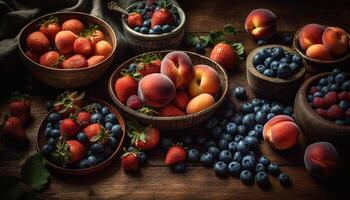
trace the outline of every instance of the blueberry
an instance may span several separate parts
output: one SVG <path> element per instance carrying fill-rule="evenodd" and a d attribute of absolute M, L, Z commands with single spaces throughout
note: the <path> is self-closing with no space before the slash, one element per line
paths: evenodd
<path fill-rule="evenodd" d="M 339 91 L 340 89 L 340 85 L 338 84 L 332 84 L 331 86 L 330 84 L 329 90 L 332 91 Z"/>
<path fill-rule="evenodd" d="M 107 122 L 107 124 L 106 122 L 104 126 L 107 130 L 111 130 L 111 129 L 113 126 L 113 124 L 109 122 Z"/>
<path fill-rule="evenodd" d="M 274 113 L 270 113 L 267 115 L 267 119 L 270 120 L 274 117 L 275 117 L 275 114 Z"/>
<path fill-rule="evenodd" d="M 292 44 L 293 38 L 294 37 L 287 35 L 289 36 L 283 36 L 283 42 L 287 44 Z"/>
<path fill-rule="evenodd" d="M 287 107 L 285 107 L 283 111 L 283 114 L 290 116 L 292 116 L 294 111 L 293 112 L 293 107 L 289 106 Z"/>
<path fill-rule="evenodd" d="M 46 138 L 47 138 L 51 137 L 51 133 L 52 129 L 51 127 L 47 127 L 44 132 Z"/>
<path fill-rule="evenodd" d="M 233 160 L 239 162 L 241 162 L 242 158 L 242 156 L 241 152 L 238 151 L 234 153 L 233 156 Z"/>
<path fill-rule="evenodd" d="M 350 107 L 350 102 L 346 100 L 342 100 L 339 102 L 339 106 L 341 107 L 344 112 Z"/>
<path fill-rule="evenodd" d="M 313 94 L 313 98 L 318 97 L 323 97 L 323 94 L 320 92 L 316 92 Z"/>
<path fill-rule="evenodd" d="M 237 132 L 237 125 L 234 123 L 231 122 L 227 124 L 226 127 L 225 131 L 228 133 L 233 134 Z"/>
<path fill-rule="evenodd" d="M 251 130 L 250 132 L 249 130 L 248 136 L 255 137 L 253 138 L 259 139 L 260 138 L 259 134 L 260 133 L 255 130 Z"/>
<path fill-rule="evenodd" d="M 88 142 L 88 139 L 84 132 L 81 132 L 76 135 L 78 136 L 76 136 L 78 140 L 82 143 L 84 143 Z"/>
<path fill-rule="evenodd" d="M 59 121 L 59 122 L 55 124 L 53 128 L 56 129 L 60 129 L 60 126 L 62 122 L 62 120 Z"/>
<path fill-rule="evenodd" d="M 113 151 L 110 147 L 106 146 L 104 149 L 103 156 L 105 159 L 109 158 L 113 153 Z"/>
<path fill-rule="evenodd" d="M 151 21 L 149 20 L 145 20 L 142 25 L 144 27 L 145 27 L 149 29 L 151 25 Z"/>
<path fill-rule="evenodd" d="M 141 28 L 139 27 L 135 27 L 133 30 L 137 32 L 140 32 Z"/>
<path fill-rule="evenodd" d="M 102 144 L 97 143 L 92 145 L 91 144 L 91 148 L 90 146 L 92 152 L 97 154 L 102 153 L 103 153 L 104 147 Z"/>
<path fill-rule="evenodd" d="M 117 138 L 118 137 L 120 132 L 121 132 L 121 129 L 120 125 L 117 124 L 113 126 L 110 131 L 113 137 Z"/>
<path fill-rule="evenodd" d="M 270 110 L 270 112 L 275 114 L 278 115 L 283 113 L 283 107 L 282 106 L 277 104 L 277 105 L 272 106 Z"/>
<path fill-rule="evenodd" d="M 89 167 L 89 161 L 86 159 L 82 159 L 78 164 L 78 168 L 82 169 L 85 168 Z"/>
<path fill-rule="evenodd" d="M 244 139 L 245 138 L 241 135 L 236 135 L 234 139 L 234 141 L 238 143 L 240 141 Z"/>
<path fill-rule="evenodd" d="M 205 141 L 204 146 L 208 148 L 212 146 L 215 146 L 216 144 L 216 142 L 214 140 L 210 139 L 209 139 Z"/>
<path fill-rule="evenodd" d="M 262 134 L 263 130 L 263 125 L 259 124 L 257 124 L 254 126 L 254 130 L 258 132 L 260 134 Z"/>
<path fill-rule="evenodd" d="M 167 33 L 171 31 L 171 27 L 169 25 L 165 25 L 162 27 L 162 31 L 165 33 Z"/>
<path fill-rule="evenodd" d="M 187 153 L 187 160 L 191 162 L 198 162 L 200 158 L 200 155 L 197 149 L 189 149 Z"/>
<path fill-rule="evenodd" d="M 57 146 L 56 145 L 56 139 L 52 138 L 48 138 L 47 143 L 48 144 L 52 146 L 53 147 Z"/>
<path fill-rule="evenodd" d="M 150 29 L 149 31 L 149 35 L 150 33 L 151 35 L 155 34 L 154 30 L 152 29 Z"/>
<path fill-rule="evenodd" d="M 330 90 L 329 90 L 328 86 L 323 86 L 320 91 L 323 95 L 327 94 Z"/>
<path fill-rule="evenodd" d="M 257 39 L 257 44 L 258 46 L 262 46 L 267 44 L 267 41 L 262 39 L 258 40 Z"/>
<path fill-rule="evenodd" d="M 100 113 L 102 109 L 102 105 L 98 103 L 95 103 L 91 104 L 91 106 L 95 112 L 96 114 L 96 112 Z"/>
<path fill-rule="evenodd" d="M 247 136 L 245 139 L 246 144 L 248 145 L 249 149 L 253 149 L 253 150 L 257 149 L 257 148 L 259 144 L 259 143 L 258 139 L 252 136 Z"/>
<path fill-rule="evenodd" d="M 342 83 L 341 88 L 341 89 L 346 91 L 350 91 L 350 80 L 347 81 Z"/>
<path fill-rule="evenodd" d="M 248 156 L 244 156 L 242 159 L 242 166 L 243 168 L 248 170 L 251 171 L 255 169 L 256 165 L 256 163 L 255 158 L 249 155 Z"/>
<path fill-rule="evenodd" d="M 202 54 L 205 53 L 205 45 L 201 42 L 200 42 L 196 44 L 194 48 L 196 53 Z"/>
<path fill-rule="evenodd" d="M 269 158 L 265 156 L 261 156 L 259 159 L 258 163 L 260 163 L 264 165 L 266 169 L 269 165 L 270 163 L 270 162 Z"/>
<path fill-rule="evenodd" d="M 280 63 L 278 62 L 280 61 L 272 61 L 270 65 L 271 70 L 272 69 L 276 68 L 277 69 Z"/>
<path fill-rule="evenodd" d="M 103 123 L 104 121 L 104 119 L 102 115 L 98 113 L 94 113 L 96 114 L 91 115 L 90 122 L 93 123 Z"/>
<path fill-rule="evenodd" d="M 207 129 L 211 129 L 215 127 L 215 125 L 216 127 L 218 123 L 218 119 L 214 117 L 211 118 L 206 122 L 205 126 Z"/>
<path fill-rule="evenodd" d="M 139 161 L 141 166 L 144 166 L 148 164 L 148 159 L 146 153 L 144 151 L 140 151 L 138 154 Z"/>
<path fill-rule="evenodd" d="M 261 107 L 260 106 L 256 106 L 253 108 L 254 112 L 255 113 L 256 113 L 261 110 Z"/>
<path fill-rule="evenodd" d="M 98 154 L 94 155 L 96 159 L 97 163 L 100 163 L 104 161 L 104 158 L 102 154 Z"/>
<path fill-rule="evenodd" d="M 137 148 L 133 146 L 129 146 L 127 149 L 127 152 L 136 152 L 137 150 Z"/>
<path fill-rule="evenodd" d="M 270 77 L 274 77 L 275 76 L 273 71 L 270 69 L 266 69 L 265 71 L 264 69 L 263 75 Z"/>
<path fill-rule="evenodd" d="M 109 122 L 113 124 L 116 124 L 117 120 L 115 115 L 112 113 L 108 113 L 110 114 L 106 115 L 104 120 L 105 122 Z"/>
<path fill-rule="evenodd" d="M 328 74 L 327 79 L 328 84 L 333 83 L 334 79 L 334 75 L 329 75 Z"/>
<path fill-rule="evenodd" d="M 265 104 L 261 107 L 261 111 L 266 113 L 270 112 L 271 106 L 270 104 Z"/>
<path fill-rule="evenodd" d="M 263 60 L 264 60 L 268 57 L 270 56 L 271 52 L 269 52 L 269 49 L 264 48 L 262 49 L 261 49 L 256 53 L 260 55 Z"/>
<path fill-rule="evenodd" d="M 47 118 L 47 121 L 52 123 L 55 124 L 56 123 L 61 119 L 60 114 L 59 114 L 55 112 L 51 113 L 50 113 Z"/>
<path fill-rule="evenodd" d="M 264 63 L 265 67 L 269 68 L 271 63 L 272 63 L 273 59 L 272 57 L 269 57 L 265 59 Z"/>
<path fill-rule="evenodd" d="M 244 115 L 242 121 L 243 125 L 245 125 L 247 127 L 253 127 L 255 124 L 255 114 L 251 113 L 249 114 Z"/>
<path fill-rule="evenodd" d="M 210 153 L 213 157 L 214 158 L 218 158 L 218 157 L 220 153 L 220 151 L 218 147 L 214 146 L 210 146 L 209 148 L 208 146 L 208 153 Z"/>
<path fill-rule="evenodd" d="M 284 57 L 280 59 L 280 62 L 283 63 L 289 64 L 291 61 L 292 60 L 287 57 Z"/>
<path fill-rule="evenodd" d="M 337 68 L 333 69 L 332 72 L 333 74 L 337 74 L 341 72 L 341 69 Z"/>
<path fill-rule="evenodd" d="M 220 136 L 220 140 L 228 140 L 226 141 L 230 142 L 234 139 L 233 135 L 228 133 L 225 133 Z"/>
<path fill-rule="evenodd" d="M 341 84 L 342 83 L 346 80 L 346 76 L 347 77 L 345 73 L 339 73 L 335 76 L 334 81 L 335 79 L 335 83 Z"/>
<path fill-rule="evenodd" d="M 236 87 L 234 90 L 234 94 L 237 99 L 243 100 L 247 98 L 247 96 L 246 91 L 244 87 Z"/>
<path fill-rule="evenodd" d="M 258 111 L 255 116 L 255 121 L 256 123 L 265 124 L 267 121 L 267 115 L 266 113 L 262 111 Z"/>
<path fill-rule="evenodd" d="M 186 163 L 182 162 L 172 165 L 172 170 L 177 173 L 185 173 L 187 169 L 187 167 Z"/>
<path fill-rule="evenodd" d="M 241 112 L 245 114 L 252 113 L 253 111 L 253 107 L 251 103 L 243 103 L 242 105 L 241 103 L 240 110 Z"/>
<path fill-rule="evenodd" d="M 255 178 L 255 182 L 256 182 L 258 186 L 262 187 L 266 187 L 269 186 L 269 181 L 267 173 L 263 171 L 260 171 L 256 173 Z"/>
<path fill-rule="evenodd" d="M 110 111 L 109 107 L 103 107 L 101 110 L 101 114 L 104 116 L 108 115 L 110 112 Z M 130 65 L 135 66 L 135 70 L 136 68 L 135 64 L 136 65 L 137 64 L 133 63 L 129 65 L 129 69 L 130 67 Z"/>
<path fill-rule="evenodd" d="M 237 125 L 241 125 L 242 121 L 243 115 L 236 113 L 231 119 L 231 121 Z"/>
<path fill-rule="evenodd" d="M 267 170 L 266 169 L 265 166 L 261 163 L 257 163 L 255 168 L 255 172 L 257 173 L 263 171 Z"/>
<path fill-rule="evenodd" d="M 228 171 L 229 175 L 234 176 L 238 176 L 241 172 L 242 168 L 240 163 L 236 161 L 233 161 L 229 163 L 228 166 Z"/>
<path fill-rule="evenodd" d="M 60 137 L 61 134 L 59 129 L 54 129 L 52 130 L 50 135 L 52 136 L 50 137 L 56 138 Z"/>
<path fill-rule="evenodd" d="M 162 27 L 159 25 L 155 25 L 153 28 L 154 33 L 157 34 L 161 34 L 162 32 Z"/>
<path fill-rule="evenodd" d="M 161 148 L 166 149 L 167 149 L 173 144 L 173 140 L 170 138 L 162 138 L 160 142 L 160 144 Z"/>
<path fill-rule="evenodd" d="M 289 186 L 291 184 L 289 176 L 285 173 L 281 173 L 278 175 L 278 179 L 281 185 L 285 186 Z"/>
<path fill-rule="evenodd" d="M 228 145 L 228 149 L 233 155 L 237 150 L 237 146 L 238 146 L 237 142 L 230 142 Z"/>
<path fill-rule="evenodd" d="M 140 33 L 147 34 L 149 34 L 149 28 L 145 27 L 143 27 L 140 29 Z"/>
<path fill-rule="evenodd" d="M 222 128 L 219 126 L 216 127 L 211 130 L 211 135 L 213 138 L 217 138 L 220 137 L 220 136 L 222 132 Z"/>
<path fill-rule="evenodd" d="M 237 150 L 243 154 L 247 153 L 249 151 L 249 147 L 246 142 L 242 140 L 243 141 L 239 141 L 237 146 Z"/>
<path fill-rule="evenodd" d="M 88 162 L 88 164 L 90 167 L 95 165 L 99 162 L 97 162 L 97 158 L 93 155 L 92 155 L 87 158 Z"/>
<path fill-rule="evenodd" d="M 90 149 L 89 149 L 86 155 L 86 157 L 88 157 L 94 154 Z"/>
<path fill-rule="evenodd" d="M 272 57 L 275 59 L 279 59 L 283 57 L 284 56 L 284 52 L 283 48 L 279 47 L 278 47 L 274 48 L 274 49 L 272 53 Z"/>
<path fill-rule="evenodd" d="M 308 101 L 311 102 L 313 101 L 313 96 L 309 94 L 307 97 Z"/>
<path fill-rule="evenodd" d="M 254 179 L 253 180 L 253 175 L 250 171 L 246 170 L 243 170 L 240 174 L 240 179 L 242 182 L 243 183 L 249 185 L 253 183 Z"/>
<path fill-rule="evenodd" d="M 263 74 L 266 69 L 266 67 L 265 66 L 260 64 L 261 65 L 257 65 L 256 68 L 256 70 L 262 74 Z"/>
<path fill-rule="evenodd" d="M 117 139 L 115 137 L 109 136 L 108 139 L 108 144 L 111 148 L 115 148 L 117 145 Z"/>
<path fill-rule="evenodd" d="M 255 67 L 256 66 L 257 66 L 264 63 L 265 58 L 264 55 L 263 55 L 259 53 L 256 54 L 256 56 L 255 54 L 252 60 L 252 61 Z"/>
<path fill-rule="evenodd" d="M 289 65 L 290 64 L 284 63 L 280 63 L 280 65 L 278 67 L 277 72 L 277 76 L 282 79 L 288 78 L 292 76 L 292 71 Z"/>
<path fill-rule="evenodd" d="M 188 146 L 189 145 L 193 143 L 193 137 L 190 135 L 185 135 L 181 137 L 181 141 L 186 145 Z"/>
<path fill-rule="evenodd" d="M 54 150 L 54 147 L 53 146 L 49 144 L 45 144 L 45 146 L 44 144 L 41 150 L 41 151 L 43 154 L 47 155 L 51 154 Z"/>
<path fill-rule="evenodd" d="M 279 175 L 280 171 L 278 164 L 274 163 L 270 163 L 267 168 L 268 172 L 271 174 L 276 176 Z"/>
<path fill-rule="evenodd" d="M 219 155 L 219 160 L 223 162 L 227 163 L 231 162 L 233 158 L 231 152 L 227 150 L 222 150 Z"/>
<path fill-rule="evenodd" d="M 293 55 L 292 60 L 292 62 L 297 63 L 299 66 L 302 62 L 302 58 L 301 57 L 297 55 Z"/>
<path fill-rule="evenodd" d="M 202 155 L 200 159 L 201 164 L 202 162 L 202 165 L 206 167 L 210 167 L 214 159 L 213 155 L 208 152 L 207 152 L 203 154 Z"/>
<path fill-rule="evenodd" d="M 299 67 L 298 64 L 297 64 L 293 62 L 291 63 L 290 63 L 289 67 L 290 67 L 292 74 L 294 74 L 298 72 L 299 71 Z"/>
<path fill-rule="evenodd" d="M 55 101 L 50 100 L 46 102 L 46 107 L 47 111 L 51 111 L 54 107 Z"/>
<path fill-rule="evenodd" d="M 216 162 L 213 168 L 214 171 L 217 175 L 222 177 L 227 175 L 228 170 L 227 168 L 227 164 L 221 161 L 217 162 Z"/>

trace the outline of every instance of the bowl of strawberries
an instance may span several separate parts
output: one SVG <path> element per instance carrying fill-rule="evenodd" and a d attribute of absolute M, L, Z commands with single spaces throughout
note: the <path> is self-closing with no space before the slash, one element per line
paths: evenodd
<path fill-rule="evenodd" d="M 146 1 L 137 2 L 129 6 L 126 10 L 130 15 L 122 14 L 122 23 L 125 35 L 126 38 L 131 48 L 137 53 L 141 53 L 158 50 L 171 49 L 176 49 L 181 44 L 184 35 L 185 15 L 182 9 L 172 3 L 168 0 L 162 0 L 158 1 Z"/>
<path fill-rule="evenodd" d="M 58 12 L 42 16 L 32 21 L 21 30 L 18 44 L 21 59 L 32 75 L 42 82 L 50 86 L 58 88 L 76 88 L 84 86 L 98 79 L 107 69 L 111 64 L 114 58 L 117 44 L 117 38 L 112 28 L 104 21 L 98 18 L 88 14 L 77 12 Z"/>
<path fill-rule="evenodd" d="M 56 172 L 69 175 L 79 175 L 92 174 L 104 169 L 112 162 L 121 151 L 125 134 L 125 126 L 123 118 L 115 108 L 102 100 L 91 98 L 85 98 L 84 93 L 72 92 L 65 92 L 58 97 L 53 109 L 44 117 L 41 124 L 37 135 L 36 146 L 38 151 L 42 153 L 47 161 L 49 167 Z"/>
<path fill-rule="evenodd" d="M 136 120 L 141 123 L 152 125 L 160 129 L 167 130 L 182 129 L 192 127 L 201 123 L 208 119 L 224 101 L 228 90 L 228 77 L 224 69 L 218 64 L 208 58 L 192 52 L 166 50 L 164 51 L 156 51 L 142 54 L 130 59 L 119 66 L 112 75 L 109 81 L 109 92 L 118 109 L 128 117 Z"/>

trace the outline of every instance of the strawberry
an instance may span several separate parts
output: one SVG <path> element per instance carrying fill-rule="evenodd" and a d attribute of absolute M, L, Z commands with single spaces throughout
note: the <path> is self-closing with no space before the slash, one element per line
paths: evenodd
<path fill-rule="evenodd" d="M 6 115 L 4 118 L 3 123 L 1 124 L 1 128 L 0 131 L 1 131 L 1 135 L 4 139 L 6 141 L 11 143 L 16 142 L 27 142 L 28 140 L 27 136 L 23 127 L 22 123 L 20 119 L 16 117 Z"/>
<path fill-rule="evenodd" d="M 318 108 L 315 110 L 318 114 L 319 115 L 324 118 L 327 118 L 327 110 L 325 110 L 321 108 Z"/>
<path fill-rule="evenodd" d="M 116 95 L 119 101 L 120 101 L 124 104 L 126 104 L 128 98 L 132 95 L 138 94 L 137 93 L 138 84 L 137 82 L 134 78 L 128 75 L 125 75 L 117 80 L 114 87 Z"/>
<path fill-rule="evenodd" d="M 56 149 L 52 154 L 54 160 L 63 166 L 66 166 L 66 164 L 75 163 L 79 162 L 82 158 L 83 159 L 86 154 L 87 149 L 86 148 L 83 144 L 76 140 L 67 140 L 67 141 L 61 137 L 57 141 L 56 145 Z"/>
<path fill-rule="evenodd" d="M 314 86 L 312 87 L 311 87 L 309 92 L 311 92 L 309 93 L 313 95 L 314 93 L 319 91 L 320 89 L 315 86 Z"/>
<path fill-rule="evenodd" d="M 86 58 L 82 55 L 80 54 L 76 54 L 67 59 L 63 61 L 62 66 L 62 68 L 67 69 L 74 69 L 87 67 L 88 65 Z"/>
<path fill-rule="evenodd" d="M 26 56 L 27 56 L 33 61 L 38 63 L 39 62 L 40 54 L 37 53 L 33 51 L 28 50 L 28 51 L 25 52 Z"/>
<path fill-rule="evenodd" d="M 172 3 L 171 3 L 167 0 L 165 0 L 160 3 L 160 7 L 159 9 L 154 11 L 151 18 L 151 28 L 152 28 L 157 25 L 162 25 L 160 26 L 167 25 L 173 25 L 174 23 L 174 18 L 171 12 L 170 11 L 173 7 Z"/>
<path fill-rule="evenodd" d="M 105 56 L 99 55 L 93 55 L 95 56 L 91 56 L 87 61 L 88 65 L 88 67 L 97 65 L 98 64 L 102 62 L 105 58 Z"/>
<path fill-rule="evenodd" d="M 145 127 L 140 125 L 138 122 L 134 121 L 127 121 L 128 131 L 127 129 L 128 135 L 131 139 L 131 144 L 135 145 L 138 148 L 142 150 L 149 150 L 155 148 L 159 143 L 160 137 L 160 133 L 158 129 L 154 127 L 150 126 Z"/>
<path fill-rule="evenodd" d="M 125 152 L 121 157 L 122 168 L 126 171 L 136 171 L 138 169 L 139 165 L 139 160 L 138 153 L 136 152 Z"/>
<path fill-rule="evenodd" d="M 95 46 L 95 54 L 97 55 L 101 55 L 106 57 L 106 58 L 110 56 L 112 54 L 113 48 L 110 43 L 105 40 L 100 40 L 102 41 L 97 42 Z"/>
<path fill-rule="evenodd" d="M 127 100 L 127 104 L 126 102 L 127 107 L 133 110 L 137 110 L 143 107 L 143 105 L 140 99 L 137 95 L 131 95 Z"/>
<path fill-rule="evenodd" d="M 65 118 L 67 119 L 63 119 L 61 124 L 60 125 L 60 131 L 62 136 L 66 136 L 71 137 L 76 135 L 80 131 L 80 127 L 78 123 L 71 118 Z"/>
<path fill-rule="evenodd" d="M 77 35 L 70 31 L 61 31 L 59 32 L 58 32 L 55 38 L 55 45 L 60 53 L 64 54 L 68 54 L 73 52 L 73 47 L 75 39 L 76 41 Z"/>
<path fill-rule="evenodd" d="M 85 127 L 90 123 L 91 113 L 84 111 L 82 111 L 77 114 L 77 119 L 76 119 L 78 124 L 82 127 Z"/>
<path fill-rule="evenodd" d="M 61 31 L 61 27 L 60 27 L 58 18 L 56 17 L 51 16 L 46 20 L 44 20 L 39 23 L 40 26 L 39 31 L 43 33 L 49 40 L 50 42 L 54 42 L 56 34 L 60 31 Z"/>
<path fill-rule="evenodd" d="M 349 102 L 350 98 L 350 93 L 345 91 L 344 91 L 338 94 L 339 101 L 340 100 L 348 100 Z"/>
<path fill-rule="evenodd" d="M 235 52 L 231 46 L 227 44 L 223 43 L 217 43 L 219 44 L 215 45 L 210 54 L 210 59 L 214 60 L 216 62 L 226 69 L 228 70 L 233 68 L 237 65 L 238 61 L 237 56 Z"/>
<path fill-rule="evenodd" d="M 315 97 L 312 102 L 314 107 L 317 108 L 324 108 L 324 109 L 328 107 L 328 105 L 324 98 L 320 97 Z"/>
<path fill-rule="evenodd" d="M 78 54 L 83 54 L 81 55 L 87 56 L 91 55 L 93 52 L 93 47 L 91 42 L 89 38 L 85 37 L 79 37 L 74 41 L 73 48 L 74 52 Z"/>
<path fill-rule="evenodd" d="M 158 116 L 163 117 L 180 116 L 186 115 L 185 114 L 182 110 L 177 107 L 173 105 L 169 104 L 170 105 L 167 105 L 163 107 L 162 107 L 157 111 L 159 112 Z"/>
<path fill-rule="evenodd" d="M 84 29 L 84 30 L 80 35 L 89 39 L 93 47 L 94 46 L 95 46 L 97 42 L 98 42 L 104 39 L 104 33 L 99 30 L 99 26 L 98 26 L 94 24 L 88 24 L 88 27 Z"/>
<path fill-rule="evenodd" d="M 166 165 L 172 165 L 185 161 L 187 155 L 185 150 L 182 146 L 178 145 L 175 145 L 170 147 L 166 155 L 165 162 Z"/>
<path fill-rule="evenodd" d="M 31 106 L 29 100 L 30 99 L 29 95 L 23 95 L 18 92 L 14 92 L 10 101 L 9 107 L 9 111 L 11 116 L 19 118 L 24 125 L 28 123 L 30 121 L 31 115 Z"/>
<path fill-rule="evenodd" d="M 132 29 L 136 27 L 141 27 L 143 23 L 143 20 L 142 15 L 136 12 L 133 12 L 132 14 L 131 12 L 127 19 L 127 23 Z"/>
<path fill-rule="evenodd" d="M 39 62 L 40 64 L 48 67 L 59 68 L 60 68 L 62 63 L 64 59 L 64 56 L 60 56 L 60 54 L 56 51 L 49 51 L 45 53 L 40 57 Z"/>
<path fill-rule="evenodd" d="M 338 94 L 336 92 L 332 91 L 330 92 L 328 92 L 324 97 L 324 98 L 328 105 L 329 106 L 337 104 L 339 101 Z"/>
<path fill-rule="evenodd" d="M 76 19 L 72 19 L 65 21 L 62 25 L 62 30 L 70 31 L 76 34 L 80 34 L 85 28 L 84 24 L 80 21 Z"/>
<path fill-rule="evenodd" d="M 137 64 L 137 68 L 136 71 L 143 77 L 150 74 L 155 73 L 160 73 L 161 63 L 160 57 L 154 54 L 144 54 L 142 57 L 136 60 Z"/>
<path fill-rule="evenodd" d="M 72 92 L 67 91 L 59 95 L 54 105 L 54 107 L 55 111 L 59 113 L 64 117 L 68 116 L 69 114 L 73 114 L 77 112 L 77 111 L 81 109 L 84 103 L 85 92 L 80 93 L 76 91 Z"/>
<path fill-rule="evenodd" d="M 47 37 L 41 32 L 37 31 L 36 31 L 29 34 L 26 40 L 27 48 L 30 50 L 37 52 L 45 52 L 48 50 L 49 46 L 49 41 Z"/>
<path fill-rule="evenodd" d="M 338 119 L 343 118 L 345 114 L 344 112 L 339 105 L 332 105 L 327 111 L 327 117 L 331 119 Z"/>
<path fill-rule="evenodd" d="M 88 125 L 85 129 L 84 127 L 83 131 L 87 137 L 91 142 L 96 143 L 100 142 L 102 143 L 106 142 L 109 136 L 109 132 L 100 124 L 96 123 Z"/>

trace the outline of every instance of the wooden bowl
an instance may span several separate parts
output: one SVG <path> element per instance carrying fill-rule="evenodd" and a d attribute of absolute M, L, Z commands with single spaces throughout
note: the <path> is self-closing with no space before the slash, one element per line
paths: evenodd
<path fill-rule="evenodd" d="M 55 13 L 47 14 L 32 21 L 21 30 L 18 44 L 20 56 L 25 65 L 35 78 L 36 78 L 47 85 L 58 88 L 78 88 L 86 85 L 98 79 L 108 68 L 111 64 L 114 58 L 116 50 L 117 43 L 117 39 L 115 34 L 112 28 L 104 21 L 99 18 L 93 16 L 85 13 L 75 12 L 57 12 Z M 49 17 L 50 16 L 54 16 L 58 17 L 63 21 L 68 19 L 75 18 L 81 20 L 85 25 L 88 23 L 93 23 L 99 26 L 101 30 L 104 34 L 107 41 L 112 45 L 113 49 L 112 54 L 103 61 L 97 65 L 84 68 L 76 69 L 60 69 L 47 67 L 33 61 L 25 54 L 26 49 L 26 39 L 29 34 L 34 31 L 38 30 L 37 26 L 38 22 Z"/>
<path fill-rule="evenodd" d="M 323 118 L 316 113 L 313 109 L 309 103 L 307 99 L 308 92 L 310 87 L 315 84 L 321 78 L 330 74 L 331 73 L 322 73 L 312 77 L 305 82 L 303 84 L 298 91 L 294 103 L 294 111 L 295 119 L 297 123 L 301 129 L 306 138 L 311 142 L 325 141 L 329 142 L 333 144 L 340 150 L 350 150 L 349 144 L 350 142 L 350 126 L 338 125 L 328 120 Z"/>
<path fill-rule="evenodd" d="M 112 106 L 104 101 L 99 99 L 91 98 L 86 98 L 86 103 L 98 103 L 102 105 L 102 106 L 106 106 L 110 108 L 111 113 L 115 114 L 116 117 L 119 124 L 121 128 L 121 132 L 118 139 L 119 142 L 117 146 L 112 155 L 101 163 L 95 166 L 81 169 L 78 169 L 64 168 L 55 164 L 50 160 L 45 158 L 47 162 L 48 166 L 51 170 L 60 174 L 70 175 L 74 176 L 92 174 L 96 173 L 104 169 L 114 161 L 117 156 L 122 151 L 125 134 L 125 124 L 123 119 L 119 112 Z M 42 147 L 46 142 L 46 138 L 44 133 L 45 131 L 46 126 L 46 121 L 49 114 L 53 112 L 53 110 L 52 110 L 45 116 L 41 123 L 36 139 L 36 148 L 39 153 Z"/>
<path fill-rule="evenodd" d="M 246 60 L 246 71 L 247 81 L 250 88 L 256 93 L 266 98 L 273 99 L 279 99 L 279 100 L 288 98 L 294 95 L 304 80 L 305 72 L 306 71 L 303 65 L 298 72 L 288 79 L 284 79 L 268 77 L 258 72 L 254 66 L 252 61 L 255 54 L 261 49 L 275 47 L 282 47 L 286 51 L 294 54 L 298 54 L 290 48 L 286 46 L 280 45 L 264 45 L 264 46 L 253 49 L 249 54 Z"/>
<path fill-rule="evenodd" d="M 337 58 L 333 60 L 324 60 L 316 59 L 308 57 L 305 53 L 301 48 L 299 44 L 299 34 L 302 28 L 301 28 L 294 34 L 293 43 L 293 49 L 296 51 L 303 57 L 304 65 L 307 66 L 307 70 L 311 71 L 312 72 L 331 71 L 333 69 L 337 67 L 346 69 L 348 63 L 349 65 L 350 57 L 350 48 L 348 51 L 345 55 L 339 58 Z M 348 35 L 350 39 L 350 35 L 348 33 Z"/>
<path fill-rule="evenodd" d="M 128 43 L 132 50 L 137 53 L 143 53 L 151 51 L 159 50 L 172 49 L 177 49 L 182 42 L 184 36 L 185 28 L 185 23 L 186 19 L 185 14 L 182 9 L 174 5 L 177 9 L 181 20 L 180 24 L 173 30 L 170 32 L 157 35 L 149 35 L 140 33 L 135 31 L 129 27 L 125 20 L 127 15 L 122 14 L 121 18 L 123 29 Z M 127 10 L 132 9 L 142 2 L 136 2 L 125 9 Z"/>
<path fill-rule="evenodd" d="M 226 97 L 228 90 L 228 77 L 224 69 L 220 65 L 206 57 L 200 55 L 195 53 L 183 51 L 191 58 L 193 65 L 204 64 L 209 66 L 215 69 L 218 73 L 220 77 L 220 82 L 221 86 L 219 95 L 216 99 L 216 103 L 208 108 L 199 112 L 193 114 L 181 116 L 171 117 L 163 117 L 151 116 L 145 115 L 131 109 L 130 109 L 118 100 L 114 91 L 114 86 L 115 82 L 120 76 L 121 70 L 125 68 L 136 59 L 142 56 L 142 55 L 135 56 L 122 64 L 114 71 L 109 81 L 108 88 L 109 86 L 109 92 L 111 97 L 117 106 L 117 110 L 118 109 L 129 118 L 131 118 L 145 124 L 150 124 L 161 129 L 166 130 L 172 130 L 189 128 L 199 124 L 207 120 L 224 101 Z M 161 51 L 148 52 L 151 53 L 158 54 L 163 57 L 168 53 L 173 51 L 169 50 Z"/>

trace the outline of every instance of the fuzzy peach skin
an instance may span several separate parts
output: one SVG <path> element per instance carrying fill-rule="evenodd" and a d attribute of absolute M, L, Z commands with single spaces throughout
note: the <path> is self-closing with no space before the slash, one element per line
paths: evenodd
<path fill-rule="evenodd" d="M 194 98 L 187 104 L 186 111 L 187 114 L 191 114 L 196 113 L 205 109 L 209 107 L 215 103 L 215 100 L 213 96 L 209 94 L 205 93 L 202 93 Z"/>
<path fill-rule="evenodd" d="M 307 24 L 309 25 L 305 25 L 301 30 L 299 34 L 299 44 L 302 50 L 306 51 L 311 45 L 318 44 L 322 44 L 322 36 L 324 32 L 326 27 L 318 24 Z"/>
<path fill-rule="evenodd" d="M 264 125 L 263 132 L 263 137 L 265 141 L 267 141 L 270 146 L 274 148 L 279 150 L 283 150 L 288 149 L 292 147 L 297 143 L 298 139 L 298 137 L 301 132 L 298 126 L 294 121 L 293 118 L 290 117 L 286 115 L 277 115 L 270 120 Z"/>
<path fill-rule="evenodd" d="M 174 85 L 172 81 L 166 76 L 162 74 L 158 73 L 154 73 L 148 75 L 144 77 L 139 81 L 138 90 L 138 95 L 140 99 L 145 105 L 155 107 L 161 107 L 165 105 L 166 105 L 172 101 L 176 94 L 176 90 Z"/>
<path fill-rule="evenodd" d="M 260 8 L 254 10 L 250 12 L 245 21 L 245 28 L 246 30 L 253 38 L 258 39 L 267 39 L 274 35 L 276 31 L 276 15 L 271 11 L 267 9 Z"/>
<path fill-rule="evenodd" d="M 181 51 L 175 51 L 168 53 L 163 59 L 161 63 L 161 74 L 163 74 L 170 78 L 174 84 L 176 88 L 182 89 L 188 86 L 194 75 L 192 63 L 190 57 L 185 53 Z"/>
<path fill-rule="evenodd" d="M 340 28 L 336 27 L 329 27 L 327 28 L 326 28 L 323 34 L 322 39 L 324 46 L 329 49 L 332 54 L 338 56 L 343 54 L 348 50 L 349 46 L 349 38 L 347 32 Z"/>
<path fill-rule="evenodd" d="M 215 97 L 218 93 L 220 89 L 220 79 L 218 73 L 212 68 L 206 65 L 197 65 L 193 67 L 194 71 L 194 76 L 189 85 L 188 90 L 192 98 L 195 97 L 200 94 L 205 93 L 211 94 L 211 95 Z"/>
<path fill-rule="evenodd" d="M 183 110 L 187 110 L 186 109 L 188 103 L 191 99 L 191 98 L 187 90 L 177 90 L 176 95 L 172 102 L 172 104 L 179 108 Z"/>
<path fill-rule="evenodd" d="M 338 152 L 334 146 L 330 143 L 326 142 L 318 142 L 310 145 L 309 145 L 305 151 L 304 156 L 304 160 L 305 166 L 308 172 L 313 176 L 321 178 L 325 178 L 330 176 L 334 174 L 337 168 L 339 159 Z"/>
<path fill-rule="evenodd" d="M 331 53 L 328 48 L 327 48 L 322 44 L 314 44 L 309 47 L 306 52 L 306 55 L 311 58 L 323 60 L 331 60 L 333 59 Z"/>

